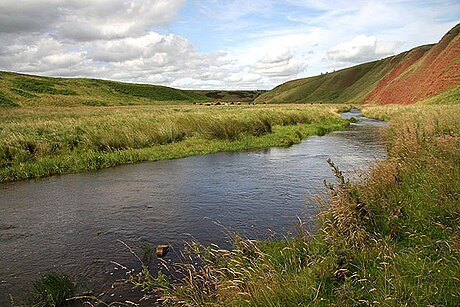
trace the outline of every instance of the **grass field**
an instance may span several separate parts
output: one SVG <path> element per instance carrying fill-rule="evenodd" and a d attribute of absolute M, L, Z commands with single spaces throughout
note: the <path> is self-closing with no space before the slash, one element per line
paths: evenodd
<path fill-rule="evenodd" d="M 181 90 L 169 87 L 145 84 L 136 84 L 94 79 L 78 78 L 55 78 L 6 72 L 0 72 L 0 107 L 26 106 L 59 106 L 63 107 L 88 106 L 109 106 L 132 105 L 154 105 L 187 104 L 212 101 L 211 99 L 198 92 Z"/>
<path fill-rule="evenodd" d="M 184 279 L 181 283 L 169 284 L 160 273 L 158 280 L 146 272 L 140 277 L 133 277 L 132 281 L 147 291 L 160 291 L 166 301 L 172 304 L 182 301 L 193 305 L 240 306 L 460 306 L 460 180 L 460 106 L 416 106 L 406 107 L 363 107 L 364 114 L 392 120 L 388 135 L 388 159 L 377 164 L 368 178 L 361 182 L 349 182 L 331 161 L 331 169 L 336 174 L 337 182 L 328 186 L 330 197 L 329 201 L 319 200 L 323 207 L 315 235 L 310 235 L 302 224 L 298 226 L 298 237 L 280 241 L 257 242 L 240 238 L 235 238 L 235 251 L 220 250 L 217 246 L 204 247 L 199 245 L 191 245 L 192 264 L 183 264 Z M 198 262 L 204 266 L 194 266 Z"/>
<path fill-rule="evenodd" d="M 301 138 L 314 134 L 324 134 L 329 131 L 343 128 L 347 123 L 336 115 L 339 107 L 286 106 L 270 107 L 265 106 L 201 107 L 172 107 L 133 106 L 129 107 L 74 107 L 70 108 L 54 107 L 12 108 L 3 109 L 0 116 L 0 182 L 10 181 L 98 169 L 122 164 L 184 157 L 192 155 L 199 155 L 222 151 L 232 151 L 275 146 L 287 146 L 300 142 Z"/>

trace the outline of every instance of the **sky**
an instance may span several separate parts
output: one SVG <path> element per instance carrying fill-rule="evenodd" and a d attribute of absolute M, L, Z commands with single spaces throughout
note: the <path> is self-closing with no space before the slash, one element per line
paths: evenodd
<path fill-rule="evenodd" d="M 58 77 L 83 77 L 162 85 L 185 89 L 270 89 L 288 80 L 316 75 L 393 55 L 420 45 L 437 42 L 446 32 L 460 21 L 460 0 L 387 0 L 362 1 L 356 0 L 337 1 L 323 0 L 66 0 L 0 0 L 0 70 Z"/>

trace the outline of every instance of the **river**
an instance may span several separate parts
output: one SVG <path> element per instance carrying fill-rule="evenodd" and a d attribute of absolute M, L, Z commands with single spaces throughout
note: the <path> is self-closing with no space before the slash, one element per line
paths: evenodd
<path fill-rule="evenodd" d="M 52 177 L 0 185 L 0 306 L 9 306 L 10 294 L 16 302 L 21 299 L 33 280 L 49 271 L 65 272 L 78 280 L 84 280 L 97 294 L 103 292 L 110 296 L 111 284 L 124 275 L 109 261 L 115 261 L 131 267 L 136 266 L 136 259 L 116 240 L 122 240 L 142 255 L 141 243 L 147 242 L 153 245 L 167 243 L 174 247 L 165 259 L 172 262 L 185 242 L 193 239 L 205 244 L 214 243 L 225 246 L 228 239 L 227 231 L 236 231 L 247 237 L 262 239 L 287 236 L 294 231 L 293 224 L 297 217 L 313 223 L 318 207 L 311 195 L 324 193 L 323 180 L 333 181 L 332 172 L 326 161 L 329 157 L 351 177 L 356 168 L 368 167 L 386 155 L 383 133 L 384 123 L 360 117 L 358 110 L 342 114 L 343 117 L 359 117 L 360 121 L 347 130 L 334 132 L 322 137 L 313 136 L 292 147 L 233 153 L 223 153 L 172 160 L 121 166 L 93 172 Z"/>

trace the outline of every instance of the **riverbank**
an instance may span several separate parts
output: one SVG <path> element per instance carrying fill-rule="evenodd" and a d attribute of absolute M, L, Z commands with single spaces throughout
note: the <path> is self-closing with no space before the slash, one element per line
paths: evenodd
<path fill-rule="evenodd" d="M 388 134 L 388 159 L 377 164 L 368 178 L 361 182 L 349 182 L 331 160 L 331 165 L 338 182 L 328 186 L 330 200 L 326 203 L 320 201 L 325 208 L 320 215 L 316 235 L 310 235 L 303 224 L 298 226 L 298 237 L 281 241 L 269 241 L 257 242 L 239 238 L 235 238 L 235 250 L 229 251 L 196 245 L 192 246 L 191 255 L 204 266 L 183 265 L 184 278 L 182 283 L 168 284 L 161 274 L 159 279 L 152 278 L 146 271 L 143 278 L 133 277 L 132 281 L 147 290 L 163 292 L 163 299 L 170 303 L 184 301 L 193 305 L 264 306 L 289 306 L 298 305 L 321 306 L 350 306 L 361 305 L 382 306 L 421 305 L 456 306 L 460 304 L 460 182 L 460 137 L 459 106 L 419 106 L 397 107 L 397 113 L 386 107 L 364 107 L 363 112 L 378 118 L 390 118 L 391 124 Z"/>
<path fill-rule="evenodd" d="M 2 125 L 0 132 L 0 182 L 4 182 L 95 170 L 123 164 L 170 159 L 227 151 L 236 151 L 281 146 L 289 146 L 310 135 L 322 135 L 328 132 L 345 128 L 348 123 L 338 117 L 337 112 L 345 110 L 343 106 L 249 106 L 211 108 L 207 107 L 104 107 L 60 108 L 27 108 L 6 110 L 0 114 Z"/>

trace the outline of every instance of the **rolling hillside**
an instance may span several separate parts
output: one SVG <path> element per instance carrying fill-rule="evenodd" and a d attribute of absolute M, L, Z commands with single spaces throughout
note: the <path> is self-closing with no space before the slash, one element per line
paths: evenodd
<path fill-rule="evenodd" d="M 73 78 L 57 78 L 28 75 L 10 72 L 0 72 L 0 106 L 6 107 L 29 106 L 78 106 L 82 105 L 99 106 L 163 104 L 184 104 L 208 102 L 251 102 L 265 91 L 234 90 L 230 91 L 218 90 L 183 90 L 162 86 L 143 84 L 126 83 L 95 79 Z"/>
<path fill-rule="evenodd" d="M 126 83 L 102 80 L 75 78 L 76 79 L 43 77 L 7 72 L 0 72 L 0 106 L 6 107 L 23 106 L 79 106 L 83 105 L 98 106 L 159 104 L 177 104 L 219 101 L 254 101 L 264 103 L 342 103 L 409 104 L 429 99 L 447 91 L 451 102 L 460 101 L 457 88 L 460 84 L 460 23 L 445 35 L 438 44 L 421 46 L 391 57 L 312 77 L 290 81 L 280 85 L 268 92 L 258 91 L 189 91 L 154 85 Z"/>
<path fill-rule="evenodd" d="M 44 106 L 48 105 L 59 106 L 77 106 L 82 105 L 99 106 L 122 105 L 168 104 L 187 103 L 203 101 L 210 101 L 210 99 L 204 95 L 193 91 L 187 91 L 161 86 L 142 84 L 125 83 L 93 79 L 83 79 L 55 78 L 26 75 L 8 72 L 0 72 L 0 106 Z"/>
<path fill-rule="evenodd" d="M 215 101 L 226 102 L 251 102 L 255 100 L 258 96 L 267 91 L 261 90 L 205 90 L 194 90 L 193 92 L 203 95 Z"/>
<path fill-rule="evenodd" d="M 421 46 L 394 56 L 380 60 L 359 65 L 318 76 L 290 81 L 278 86 L 257 98 L 256 102 L 281 103 L 299 102 L 304 103 L 368 103 L 385 104 L 390 103 L 407 104 L 419 101 L 453 88 L 460 83 L 460 23 L 447 33 L 438 44 Z"/>

